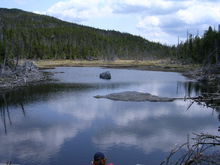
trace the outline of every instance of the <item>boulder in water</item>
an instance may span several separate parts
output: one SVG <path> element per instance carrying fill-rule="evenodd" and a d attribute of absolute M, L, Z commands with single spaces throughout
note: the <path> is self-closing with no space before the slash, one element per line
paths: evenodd
<path fill-rule="evenodd" d="M 102 79 L 107 79 L 107 80 L 111 79 L 111 75 L 109 71 L 107 71 L 102 73 L 101 73 L 99 77 Z"/>

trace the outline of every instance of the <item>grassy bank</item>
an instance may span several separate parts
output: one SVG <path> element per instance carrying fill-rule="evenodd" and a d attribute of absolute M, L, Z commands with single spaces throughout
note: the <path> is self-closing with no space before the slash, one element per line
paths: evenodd
<path fill-rule="evenodd" d="M 183 72 L 195 69 L 199 67 L 199 65 L 189 64 L 185 64 L 185 65 L 178 63 L 173 62 L 170 60 L 148 60 L 144 61 L 130 60 L 120 60 L 110 61 L 96 60 L 92 61 L 80 60 L 39 60 L 34 63 L 39 67 L 43 69 L 46 68 L 52 68 L 60 66 L 64 66 L 69 67 L 74 66 L 97 67 L 95 66 L 105 67 L 125 68 L 131 68 L 145 70 L 149 70 L 168 71 Z"/>

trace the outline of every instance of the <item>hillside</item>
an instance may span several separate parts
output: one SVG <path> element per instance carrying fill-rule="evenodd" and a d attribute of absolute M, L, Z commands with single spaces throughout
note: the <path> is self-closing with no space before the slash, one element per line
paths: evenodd
<path fill-rule="evenodd" d="M 8 9 L 0 8 L 0 62 L 6 57 L 9 59 L 14 58 L 39 59 L 101 59 L 110 60 L 118 58 L 121 59 L 150 59 L 160 57 L 166 57 L 171 49 L 158 43 L 151 42 L 141 37 L 119 32 L 102 30 L 63 21 L 50 16 L 40 15 L 16 9 Z"/>

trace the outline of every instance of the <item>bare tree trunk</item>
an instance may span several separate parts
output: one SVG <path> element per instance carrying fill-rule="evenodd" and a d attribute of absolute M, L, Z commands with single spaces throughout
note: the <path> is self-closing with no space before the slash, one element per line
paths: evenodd
<path fill-rule="evenodd" d="M 17 43 L 16 41 L 14 42 L 15 48 L 15 53 L 16 59 L 14 67 L 14 71 L 15 69 L 16 71 L 19 61 L 20 56 L 19 58 L 20 55 L 19 46 L 21 50 L 20 40 L 17 40 Z"/>
<path fill-rule="evenodd" d="M 3 64 L 2 73 L 6 72 L 5 71 L 5 68 L 7 64 L 8 57 L 7 56 L 7 50 L 6 49 L 8 48 L 5 48 L 4 55 L 4 60 Z"/>
<path fill-rule="evenodd" d="M 0 42 L 2 42 L 3 48 L 4 57 L 2 69 L 2 73 L 4 73 L 6 64 L 7 64 L 7 60 L 6 45 L 6 39 L 4 38 L 6 38 L 4 33 L 5 31 L 4 24 L 0 18 L 0 33 L 2 33 L 1 40 Z"/>
<path fill-rule="evenodd" d="M 215 42 L 216 56 L 216 64 L 219 64 L 220 62 L 220 54 L 218 53 L 220 53 L 218 41 L 216 38 Z"/>
<path fill-rule="evenodd" d="M 0 41 L 3 48 L 4 46 L 4 36 L 3 31 L 4 33 L 3 28 L 3 23 L 0 17 Z M 3 65 L 0 71 L 0 73 L 2 73 L 4 69 L 4 67 Z M 3 50 L 2 49 L 2 51 L 3 51 Z"/>

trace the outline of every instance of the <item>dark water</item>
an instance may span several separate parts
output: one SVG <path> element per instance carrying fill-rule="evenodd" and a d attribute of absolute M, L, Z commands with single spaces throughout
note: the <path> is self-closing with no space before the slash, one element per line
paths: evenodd
<path fill-rule="evenodd" d="M 195 104 L 194 103 L 188 111 L 187 108 L 191 102 L 182 100 L 166 103 L 136 102 L 129 102 L 113 101 L 105 99 L 96 99 L 92 96 L 124 91 L 134 91 L 147 92 L 159 96 L 176 97 L 195 96 L 200 94 L 200 90 L 196 82 L 192 82 L 178 73 L 130 70 L 120 69 L 110 69 L 79 67 L 68 68 L 62 67 L 50 71 L 58 73 L 54 77 L 60 81 L 52 84 L 38 85 L 12 92 L 5 95 L 1 96 L 0 109 L 1 113 L 0 126 L 0 163 L 10 160 L 14 163 L 25 165 L 89 165 L 95 152 L 100 151 L 104 152 L 108 158 L 108 162 L 113 162 L 115 165 L 158 164 L 164 159 L 175 144 L 181 144 L 186 141 L 187 135 L 194 132 L 217 133 L 219 124 L 217 111 Z M 99 73 L 108 70 L 110 71 L 112 75 L 112 80 L 108 81 L 99 79 Z"/>

